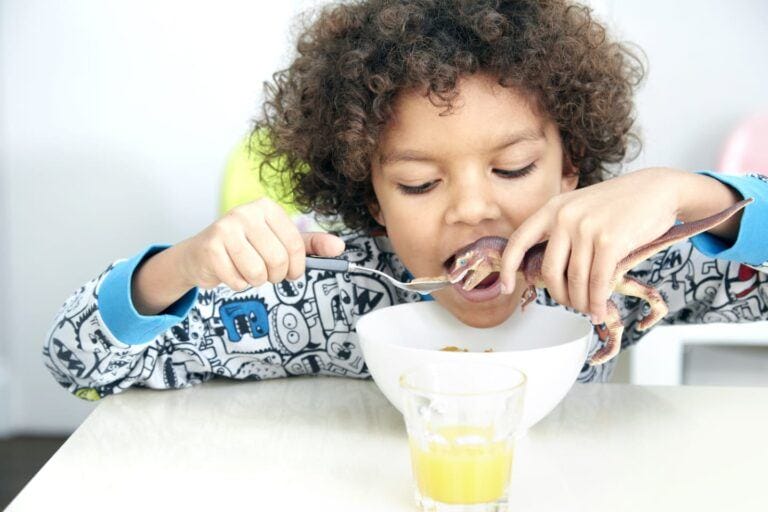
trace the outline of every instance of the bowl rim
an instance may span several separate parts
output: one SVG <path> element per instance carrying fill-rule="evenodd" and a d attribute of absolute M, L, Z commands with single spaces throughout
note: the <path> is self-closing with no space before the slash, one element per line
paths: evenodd
<path fill-rule="evenodd" d="M 427 307 L 443 307 L 433 301 L 419 301 L 392 305 L 360 316 L 355 325 L 355 331 L 361 347 L 368 344 L 385 345 L 409 352 L 439 352 L 445 354 L 460 354 L 464 357 L 475 357 L 490 354 L 519 353 L 557 350 L 569 345 L 578 343 L 586 339 L 587 343 L 586 352 L 589 352 L 589 341 L 595 334 L 595 328 L 586 316 L 568 310 L 561 306 L 550 306 L 535 304 L 530 305 L 545 311 L 551 310 L 567 314 L 578 318 L 588 325 L 586 332 L 582 335 L 558 344 L 542 347 L 525 348 L 513 350 L 495 350 L 491 352 L 481 351 L 449 351 L 433 348 L 422 348 L 392 343 L 381 342 L 374 337 L 360 336 L 359 327 L 362 321 L 364 330 L 367 329 L 366 324 L 370 322 L 365 319 L 376 313 L 403 306 L 419 307 L 423 304 Z"/>

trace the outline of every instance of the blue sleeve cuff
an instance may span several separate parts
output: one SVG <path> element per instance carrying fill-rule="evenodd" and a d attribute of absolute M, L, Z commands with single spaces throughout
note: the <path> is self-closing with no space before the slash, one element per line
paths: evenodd
<path fill-rule="evenodd" d="M 708 176 L 728 185 L 734 189 L 744 198 L 753 198 L 754 202 L 747 206 L 743 213 L 736 241 L 731 244 L 724 240 L 708 233 L 704 233 L 697 235 L 691 239 L 694 246 L 700 251 L 710 257 L 753 265 L 760 265 L 768 260 L 768 241 L 764 227 L 765 223 L 768 219 L 768 182 L 755 176 L 733 175 L 722 174 L 709 171 L 702 171 L 697 173 Z"/>
<path fill-rule="evenodd" d="M 131 295 L 131 284 L 134 273 L 141 263 L 153 255 L 169 247 L 153 245 L 132 258 L 118 263 L 107 274 L 99 287 L 98 304 L 101 316 L 107 327 L 118 340 L 129 345 L 135 345 L 147 343 L 184 319 L 197 299 L 198 289 L 194 288 L 160 314 L 151 316 L 140 315 L 135 309 Z"/>

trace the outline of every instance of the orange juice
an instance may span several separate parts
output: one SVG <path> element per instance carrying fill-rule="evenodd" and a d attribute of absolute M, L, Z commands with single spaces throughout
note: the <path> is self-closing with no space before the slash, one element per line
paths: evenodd
<path fill-rule="evenodd" d="M 492 441 L 492 433 L 490 428 L 462 426 L 440 428 L 435 432 L 445 440 L 429 441 L 425 447 L 412 440 L 410 442 L 413 470 L 419 490 L 422 495 L 443 503 L 452 504 L 471 504 L 493 502 L 503 497 L 509 482 L 513 454 L 512 441 Z"/>

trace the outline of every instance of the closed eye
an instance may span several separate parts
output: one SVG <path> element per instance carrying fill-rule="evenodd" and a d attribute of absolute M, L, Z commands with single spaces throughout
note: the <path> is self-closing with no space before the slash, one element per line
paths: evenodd
<path fill-rule="evenodd" d="M 504 179 L 509 179 L 520 178 L 529 174 L 535 170 L 535 163 L 532 163 L 522 169 L 510 170 L 494 168 L 493 172 Z M 411 194 L 413 195 L 426 193 L 436 186 L 439 180 L 435 180 L 415 186 L 410 186 L 402 184 L 398 184 L 397 186 L 400 191 L 406 194 Z"/>
<path fill-rule="evenodd" d="M 509 170 L 494 168 L 493 171 L 495 174 L 505 179 L 519 178 L 527 175 L 534 171 L 536 167 L 534 162 L 520 169 L 513 170 Z"/>
<path fill-rule="evenodd" d="M 409 186 L 401 184 L 398 184 L 398 189 L 406 194 L 422 194 L 427 192 L 433 188 L 438 183 L 437 179 L 420 185 L 414 186 Z"/>

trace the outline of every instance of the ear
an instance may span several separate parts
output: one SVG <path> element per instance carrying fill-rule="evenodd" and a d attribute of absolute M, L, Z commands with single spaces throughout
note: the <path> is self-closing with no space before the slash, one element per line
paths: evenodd
<path fill-rule="evenodd" d="M 579 175 L 578 169 L 573 165 L 569 156 L 564 153 L 563 156 L 563 164 L 561 180 L 561 192 L 571 191 L 576 189 L 578 185 Z"/>
<path fill-rule="evenodd" d="M 383 213 L 377 201 L 375 201 L 368 204 L 368 209 L 373 218 L 382 226 L 386 227 L 386 224 Z"/>

